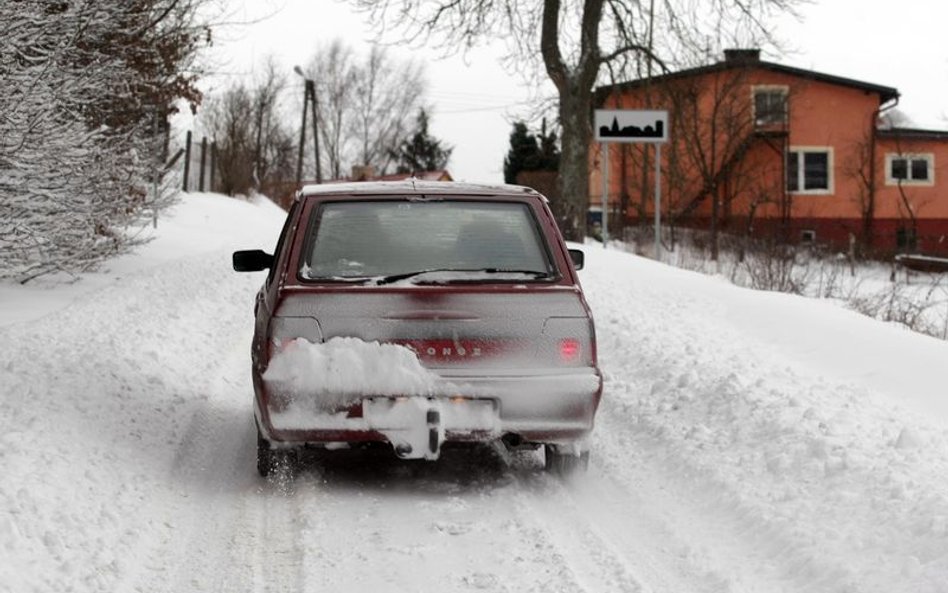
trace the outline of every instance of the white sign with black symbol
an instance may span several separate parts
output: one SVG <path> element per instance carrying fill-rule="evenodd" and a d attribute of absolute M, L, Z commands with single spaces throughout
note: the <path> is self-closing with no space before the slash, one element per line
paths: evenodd
<path fill-rule="evenodd" d="M 609 172 L 611 161 L 609 155 L 609 145 L 613 143 L 645 143 L 654 145 L 655 159 L 654 187 L 655 191 L 653 210 L 655 219 L 655 259 L 662 261 L 661 234 L 661 187 L 662 183 L 661 160 L 661 145 L 668 141 L 669 133 L 668 110 L 594 110 L 594 140 L 600 144 L 602 170 L 600 180 L 602 194 L 601 217 L 601 228 L 604 248 L 608 246 L 609 234 L 608 218 L 610 206 L 609 193 L 610 195 Z"/>
<path fill-rule="evenodd" d="M 596 110 L 594 121 L 595 142 L 640 143 L 664 143 L 668 141 L 668 134 L 669 130 L 667 110 Z"/>

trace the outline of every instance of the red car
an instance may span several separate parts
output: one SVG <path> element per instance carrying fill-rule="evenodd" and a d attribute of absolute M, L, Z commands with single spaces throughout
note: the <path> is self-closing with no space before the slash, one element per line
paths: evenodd
<path fill-rule="evenodd" d="M 591 431 L 602 390 L 593 321 L 576 273 L 583 266 L 583 252 L 567 249 L 544 196 L 526 187 L 411 181 L 386 183 L 329 184 L 302 188 L 292 206 L 273 255 L 257 250 L 233 253 L 235 271 L 270 271 L 256 298 L 252 364 L 258 444 L 258 471 L 263 475 L 294 461 L 300 446 L 343 448 L 376 442 L 389 443 L 400 458 L 437 459 L 443 443 L 501 441 L 510 448 L 544 448 L 547 468 L 567 472 L 588 463 L 587 437 Z"/>

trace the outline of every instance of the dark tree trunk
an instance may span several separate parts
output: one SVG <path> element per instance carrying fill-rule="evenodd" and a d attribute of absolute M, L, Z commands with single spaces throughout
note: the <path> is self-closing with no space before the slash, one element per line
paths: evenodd
<path fill-rule="evenodd" d="M 559 46 L 560 0 L 544 0 L 541 39 L 541 52 L 547 72 L 557 89 L 559 96 L 559 113 L 562 130 L 562 148 L 559 171 L 560 196 L 556 208 L 562 231 L 568 240 L 581 241 L 585 238 L 585 213 L 588 206 L 588 184 L 593 90 L 601 62 L 598 43 L 599 25 L 601 20 L 603 0 L 585 0 L 581 26 L 581 47 L 577 63 L 572 66 L 566 65 Z"/>
<path fill-rule="evenodd" d="M 568 92 L 560 94 L 560 118 L 563 131 L 563 140 L 559 172 L 560 194 L 558 204 L 554 204 L 556 215 L 562 231 L 567 240 L 582 241 L 585 236 L 585 216 L 589 201 L 589 156 L 591 137 L 591 93 L 570 79 Z"/>

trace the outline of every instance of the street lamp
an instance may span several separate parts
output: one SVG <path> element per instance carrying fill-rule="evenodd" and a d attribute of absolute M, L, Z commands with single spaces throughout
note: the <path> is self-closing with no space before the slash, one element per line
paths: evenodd
<path fill-rule="evenodd" d="M 316 179 L 317 183 L 322 183 L 321 166 L 318 135 L 317 100 L 315 89 L 315 83 L 312 79 L 306 78 L 303 71 L 297 64 L 292 70 L 304 80 L 304 98 L 300 139 L 298 156 L 297 177 L 297 185 L 301 185 L 304 148 L 306 131 L 307 109 L 311 100 L 312 104 L 313 131 L 316 172 Z"/>

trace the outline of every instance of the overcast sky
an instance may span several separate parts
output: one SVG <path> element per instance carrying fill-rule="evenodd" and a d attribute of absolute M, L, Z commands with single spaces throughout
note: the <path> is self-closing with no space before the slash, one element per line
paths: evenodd
<path fill-rule="evenodd" d="M 948 18 L 948 4 L 937 0 L 902 0 L 896 3 L 876 0 L 817 0 L 802 9 L 803 23 L 787 18 L 774 25 L 774 30 L 794 50 L 783 56 L 765 55 L 766 59 L 830 74 L 898 88 L 902 96 L 899 107 L 920 127 L 948 129 L 948 42 L 944 28 Z M 448 168 L 457 181 L 502 182 L 502 164 L 513 119 L 529 114 L 525 106 L 536 93 L 517 75 L 505 72 L 499 61 L 504 52 L 500 44 L 475 50 L 464 57 L 437 59 L 435 51 L 410 51 L 403 47 L 392 47 L 393 55 L 414 56 L 426 64 L 429 103 L 433 106 L 431 132 L 455 148 Z M 249 74 L 270 54 L 288 69 L 307 62 L 318 45 L 339 37 L 357 47 L 366 47 L 377 39 L 364 16 L 354 11 L 348 3 L 335 0 L 225 0 L 231 7 L 230 20 L 258 22 L 216 31 L 212 69 L 220 74 L 205 83 L 211 93 L 228 79 Z M 549 83 L 542 92 L 553 93 Z"/>

